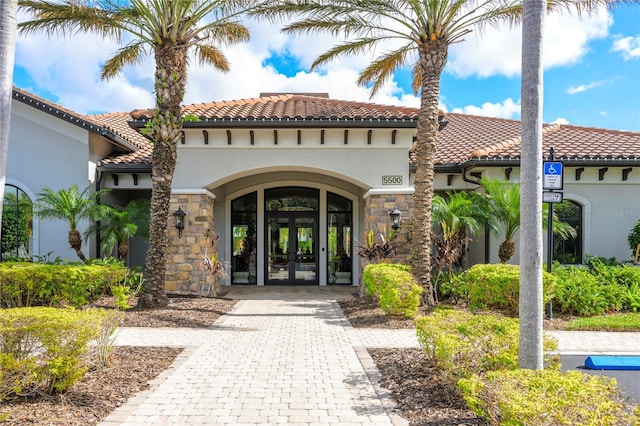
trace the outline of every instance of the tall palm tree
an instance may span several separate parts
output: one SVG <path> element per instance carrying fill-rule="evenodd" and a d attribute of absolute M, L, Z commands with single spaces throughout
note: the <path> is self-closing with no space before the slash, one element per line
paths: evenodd
<path fill-rule="evenodd" d="M 100 195 L 106 192 L 105 190 L 93 193 L 90 185 L 81 192 L 75 184 L 68 189 L 62 189 L 57 192 L 46 186 L 38 195 L 35 207 L 35 213 L 37 217 L 48 219 L 56 219 L 67 223 L 69 227 L 68 240 L 70 247 L 75 250 L 78 257 L 86 264 L 87 260 L 81 249 L 82 241 L 80 233 L 77 228 L 79 222 L 84 219 L 92 220 L 95 216 L 96 210 L 96 198 Z"/>
<path fill-rule="evenodd" d="M 125 65 L 139 63 L 144 56 L 153 54 L 156 66 L 154 87 L 156 103 L 154 114 L 150 122 L 151 130 L 150 136 L 154 144 L 152 158 L 152 188 L 149 245 L 146 262 L 146 282 L 139 300 L 139 307 L 148 308 L 167 306 L 168 301 L 164 288 L 164 280 L 168 242 L 168 227 L 170 192 L 176 164 L 177 142 L 180 137 L 183 121 L 181 109 L 187 79 L 188 53 L 193 49 L 198 61 L 225 72 L 229 70 L 229 63 L 220 49 L 220 45 L 229 45 L 248 40 L 250 31 L 237 20 L 251 4 L 251 0 L 133 0 L 122 2 L 83 0 L 64 0 L 60 2 L 41 0 L 19 0 L 20 7 L 34 15 L 34 19 L 20 24 L 20 29 L 25 32 L 45 31 L 49 34 L 74 34 L 78 32 L 90 32 L 122 42 L 125 35 L 133 38 L 104 64 L 101 75 L 103 79 L 113 78 Z"/>
<path fill-rule="evenodd" d="M 532 0 L 524 3 L 523 8 L 522 51 L 521 110 L 522 139 L 521 150 L 521 222 L 522 236 L 520 246 L 521 258 L 520 265 L 519 320 L 520 318 L 519 363 L 520 368 L 543 369 L 543 327 L 542 314 L 543 310 L 542 231 L 541 215 L 542 203 L 542 188 L 540 176 L 542 165 L 542 145 L 543 79 L 542 53 L 543 28 L 546 0 Z"/>
<path fill-rule="evenodd" d="M 120 208 L 105 204 L 98 206 L 96 213 L 97 221 L 92 224 L 86 232 L 85 236 L 98 233 L 100 234 L 101 249 L 104 254 L 111 254 L 117 246 L 117 255 L 119 260 L 124 262 L 129 251 L 129 239 L 138 236 L 144 238 L 148 238 L 149 228 L 149 215 L 150 205 L 149 200 L 132 200 L 126 205 Z"/>
<path fill-rule="evenodd" d="M 2 205 L 4 193 L 4 188 L 6 180 L 6 165 L 9 141 L 9 128 L 11 116 L 11 105 L 13 82 L 13 72 L 15 57 L 16 34 L 17 20 L 17 0 L 0 0 L 0 223 L 2 218 Z"/>
<path fill-rule="evenodd" d="M 446 63 L 449 47 L 454 43 L 459 42 L 474 29 L 484 25 L 509 24 L 518 22 L 521 16 L 523 0 L 345 0 L 274 0 L 253 11 L 252 14 L 271 18 L 290 17 L 298 19 L 284 26 L 283 31 L 290 33 L 326 33 L 345 36 L 345 40 L 319 56 L 312 65 L 312 69 L 344 56 L 375 51 L 378 46 L 390 40 L 400 43 L 394 50 L 378 49 L 382 52 L 360 74 L 357 84 L 371 88 L 371 97 L 375 95 L 385 82 L 400 68 L 409 67 L 413 70 L 413 90 L 421 96 L 420 112 L 417 119 L 415 188 L 412 218 L 414 225 L 411 238 L 412 273 L 425 290 L 422 303 L 431 305 L 435 303 L 430 276 L 430 239 L 434 170 L 437 145 L 440 78 Z M 550 0 L 548 10 L 565 8 L 589 11 L 602 4 L 613 4 L 616 0 Z"/>

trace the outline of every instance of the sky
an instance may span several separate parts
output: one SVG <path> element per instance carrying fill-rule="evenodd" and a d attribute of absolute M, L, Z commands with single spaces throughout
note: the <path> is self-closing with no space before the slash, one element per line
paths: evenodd
<path fill-rule="evenodd" d="M 579 17 L 567 12 L 548 15 L 545 19 L 543 53 L 544 71 L 544 122 L 629 131 L 640 131 L 640 6 L 621 5 L 613 11 L 601 10 L 590 16 Z M 371 98 L 369 90 L 356 84 L 359 72 L 374 59 L 375 53 L 354 57 L 346 57 L 310 72 L 310 66 L 317 57 L 339 41 L 329 35 L 295 36 L 283 34 L 277 24 L 261 21 L 244 21 L 252 34 L 249 42 L 223 49 L 232 69 L 225 74 L 190 60 L 185 104 L 254 98 L 265 92 L 323 92 L 333 99 L 419 107 L 419 99 L 411 91 L 410 70 L 398 70 L 375 97 Z M 91 34 L 77 34 L 69 38 L 50 38 L 43 34 L 19 34 L 17 42 L 13 85 L 80 113 L 128 112 L 134 109 L 152 107 L 154 64 L 151 56 L 138 65 L 127 66 L 115 79 L 100 81 L 100 67 L 122 46 Z M 468 34 L 464 41 L 450 46 L 447 65 L 442 75 L 440 90 L 440 108 L 451 112 L 520 120 L 521 31 L 519 27 L 488 28 Z M 27 19 L 27 15 L 19 15 L 19 20 Z"/>

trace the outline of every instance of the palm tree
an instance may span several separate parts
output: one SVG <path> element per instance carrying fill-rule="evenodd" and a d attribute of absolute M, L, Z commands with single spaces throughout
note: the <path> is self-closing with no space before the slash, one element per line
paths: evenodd
<path fill-rule="evenodd" d="M 19 0 L 20 7 L 34 15 L 34 19 L 20 24 L 20 30 L 27 32 L 44 31 L 50 34 L 74 34 L 78 32 L 92 32 L 121 42 L 126 34 L 133 38 L 104 64 L 101 75 L 103 79 L 113 78 L 125 65 L 139 63 L 145 55 L 153 54 L 156 66 L 154 87 L 156 102 L 154 114 L 150 123 L 150 136 L 154 144 L 152 158 L 152 188 L 149 241 L 146 263 L 146 282 L 139 300 L 139 307 L 148 308 L 167 306 L 168 301 L 164 288 L 164 280 L 168 242 L 167 229 L 171 186 L 176 164 L 177 144 L 183 125 L 181 109 L 187 79 L 188 53 L 193 49 L 198 60 L 224 72 L 229 71 L 229 64 L 219 47 L 249 40 L 249 30 L 237 20 L 250 4 L 251 0 L 134 0 L 123 2 L 95 2 L 91 0 L 64 0 L 60 2 L 41 0 Z"/>
<path fill-rule="evenodd" d="M 514 237 L 521 225 L 521 193 L 520 184 L 514 184 L 490 178 L 482 178 L 480 182 L 485 192 L 481 194 L 475 193 L 475 204 L 480 210 L 487 226 L 492 233 L 498 236 L 504 227 L 505 240 L 501 243 L 498 254 L 501 263 L 505 263 L 515 255 L 515 246 Z M 568 224 L 559 220 L 555 213 L 553 219 L 553 232 L 562 238 L 575 237 L 576 231 Z M 546 227 L 548 212 L 540 206 L 539 222 L 541 227 Z"/>
<path fill-rule="evenodd" d="M 522 53 L 521 110 L 522 121 L 521 168 L 521 220 L 522 236 L 520 246 L 521 255 L 519 305 L 520 332 L 519 349 L 519 364 L 520 368 L 543 369 L 543 323 L 542 319 L 543 303 L 542 248 L 542 226 L 541 220 L 542 188 L 539 177 L 542 164 L 542 132 L 543 78 L 542 55 L 543 24 L 546 4 L 545 0 L 526 1 L 523 7 Z"/>
<path fill-rule="evenodd" d="M 0 223 L 2 218 L 2 206 L 6 176 L 6 165 L 9 141 L 9 128 L 11 116 L 11 105 L 13 82 L 13 72 L 15 55 L 17 17 L 17 0 L 0 0 Z"/>
<path fill-rule="evenodd" d="M 446 266 L 450 276 L 453 272 L 453 265 L 460 260 L 469 241 L 469 234 L 479 234 L 483 228 L 484 221 L 479 210 L 475 208 L 474 201 L 470 193 L 463 192 L 448 192 L 446 198 L 438 195 L 434 195 L 432 214 L 434 233 L 432 237 L 435 253 L 433 262 L 440 273 Z"/>
<path fill-rule="evenodd" d="M 357 84 L 370 88 L 372 98 L 387 80 L 400 68 L 409 67 L 413 70 L 413 87 L 415 94 L 420 93 L 421 101 L 417 122 L 416 147 L 416 160 L 412 220 L 414 224 L 411 239 L 412 273 L 424 289 L 423 303 L 429 305 L 435 304 L 430 276 L 431 224 L 434 170 L 438 132 L 438 107 L 441 75 L 446 63 L 449 46 L 460 41 L 475 28 L 502 23 L 514 24 L 521 18 L 523 0 L 502 1 L 486 0 L 328 0 L 277 0 L 268 2 L 250 13 L 271 18 L 292 17 L 300 18 L 286 25 L 282 30 L 289 33 L 313 33 L 327 32 L 333 35 L 345 35 L 345 40 L 319 56 L 312 65 L 312 69 L 344 56 L 371 52 L 385 42 L 394 41 L 401 45 L 393 49 L 381 48 L 382 53 L 361 72 Z M 575 8 L 579 11 L 590 11 L 602 4 L 614 4 L 615 0 L 556 0 L 548 2 L 548 10 Z"/>
<path fill-rule="evenodd" d="M 109 205 L 99 205 L 96 212 L 96 217 L 100 222 L 94 222 L 86 232 L 85 237 L 98 233 L 100 234 L 101 249 L 104 254 L 110 254 L 117 246 L 117 255 L 119 260 L 125 262 L 129 249 L 129 239 L 137 235 L 143 238 L 148 238 L 149 228 L 149 216 L 150 204 L 149 200 L 132 200 L 125 206 L 120 208 Z"/>
<path fill-rule="evenodd" d="M 39 193 L 36 201 L 35 212 L 36 216 L 47 219 L 55 219 L 60 220 L 68 224 L 69 228 L 68 241 L 71 248 L 74 249 L 78 257 L 86 264 L 87 260 L 81 249 L 82 239 L 77 228 L 79 222 L 84 219 L 93 220 L 96 210 L 96 205 L 95 201 L 97 197 L 107 191 L 105 190 L 92 193 L 89 186 L 80 192 L 77 185 L 73 184 L 69 189 L 62 189 L 57 192 L 48 187 L 43 188 L 42 192 Z"/>

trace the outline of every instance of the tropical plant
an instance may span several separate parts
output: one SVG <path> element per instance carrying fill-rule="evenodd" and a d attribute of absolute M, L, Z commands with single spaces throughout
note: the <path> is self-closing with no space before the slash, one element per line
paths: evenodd
<path fill-rule="evenodd" d="M 439 274 L 446 268 L 449 277 L 453 274 L 454 265 L 459 264 L 470 239 L 469 234 L 477 234 L 481 231 L 484 218 L 480 216 L 482 212 L 474 207 L 473 197 L 466 192 L 448 192 L 445 197 L 435 195 L 433 199 L 433 208 L 432 212 L 433 230 L 432 238 L 434 249 L 432 260 L 432 273 Z"/>
<path fill-rule="evenodd" d="M 357 84 L 370 88 L 373 97 L 397 69 L 408 67 L 413 70 L 413 92 L 420 93 L 421 103 L 417 120 L 415 190 L 413 197 L 411 248 L 412 270 L 417 282 L 424 288 L 423 303 L 431 306 L 435 303 L 430 274 L 431 230 L 434 169 L 439 126 L 438 109 L 441 75 L 446 64 L 449 46 L 460 41 L 474 29 L 483 25 L 493 25 L 505 22 L 509 24 L 518 22 L 522 12 L 522 1 L 462 0 L 455 1 L 435 0 L 426 1 L 406 0 L 276 0 L 267 2 L 252 11 L 251 15 L 264 16 L 272 19 L 295 17 L 282 30 L 288 33 L 316 33 L 325 32 L 346 37 L 342 41 L 319 56 L 312 64 L 312 69 L 344 56 L 378 51 L 382 53 L 360 72 Z M 560 0 L 547 3 L 548 10 L 575 8 L 579 11 L 590 11 L 602 4 L 612 4 L 613 0 L 587 0 L 583 1 Z M 392 50 L 380 45 L 389 41 L 397 42 Z"/>
<path fill-rule="evenodd" d="M 169 213 L 171 187 L 176 164 L 177 142 L 180 138 L 183 122 L 181 108 L 187 79 L 188 53 L 193 49 L 199 62 L 210 65 L 221 71 L 229 71 L 229 64 L 220 47 L 248 40 L 250 31 L 237 20 L 251 4 L 252 0 L 213 0 L 209 1 L 191 0 L 134 0 L 123 2 L 80 0 L 47 1 L 43 0 L 19 0 L 21 9 L 32 14 L 35 18 L 21 23 L 19 27 L 22 32 L 44 31 L 49 34 L 75 34 L 79 32 L 90 32 L 122 42 L 126 35 L 133 38 L 103 65 L 101 77 L 107 79 L 115 77 L 125 65 L 139 63 L 146 55 L 153 55 L 156 66 L 154 87 L 156 102 L 154 113 L 150 123 L 150 137 L 153 142 L 152 165 L 153 182 L 152 187 L 149 245 L 146 262 L 147 280 L 139 300 L 139 306 L 148 308 L 166 306 L 168 302 L 164 287 L 164 280 L 168 239 L 167 229 Z"/>
<path fill-rule="evenodd" d="M 128 204 L 121 208 L 105 204 L 96 207 L 96 217 L 97 221 L 92 224 L 85 233 L 86 239 L 89 235 L 100 233 L 101 250 L 103 254 L 110 255 L 117 246 L 117 259 L 125 263 L 129 248 L 128 240 L 137 235 L 144 239 L 148 238 L 149 226 L 149 210 L 150 204 L 148 200 L 139 199 L 130 201 Z"/>
<path fill-rule="evenodd" d="M 9 130 L 11 118 L 11 108 L 13 84 L 13 72 L 15 56 L 17 18 L 17 5 L 18 0 L 1 0 L 0 3 L 0 221 L 2 218 L 2 205 L 4 194 L 6 175 L 6 164 L 8 152 L 9 138 Z"/>
<path fill-rule="evenodd" d="M 84 190 L 80 191 L 77 185 L 74 184 L 67 189 L 62 189 L 55 191 L 48 187 L 44 187 L 42 191 L 38 194 L 35 207 L 35 215 L 41 218 L 60 220 L 69 225 L 68 241 L 70 246 L 84 263 L 87 263 L 87 259 L 81 250 L 82 240 L 80 233 L 77 228 L 80 221 L 85 220 L 91 220 L 95 217 L 97 206 L 96 201 L 97 197 L 109 191 L 103 190 L 95 192 L 91 192 L 91 186 L 86 187 Z"/>
<path fill-rule="evenodd" d="M 477 208 L 483 211 L 479 216 L 485 220 L 489 230 L 497 236 L 504 227 L 505 240 L 501 243 L 498 254 L 501 263 L 506 263 L 515 254 L 515 243 L 513 239 L 521 224 L 520 185 L 489 178 L 482 178 L 480 182 L 485 192 L 481 194 L 474 195 Z M 554 213 L 553 224 L 553 232 L 562 238 L 575 237 L 577 232 L 569 225 L 559 220 Z M 547 226 L 548 209 L 542 208 L 543 227 Z"/>
<path fill-rule="evenodd" d="M 628 240 L 629 246 L 632 251 L 632 256 L 635 256 L 638 246 L 640 246 L 640 219 L 635 225 L 628 236 Z"/>

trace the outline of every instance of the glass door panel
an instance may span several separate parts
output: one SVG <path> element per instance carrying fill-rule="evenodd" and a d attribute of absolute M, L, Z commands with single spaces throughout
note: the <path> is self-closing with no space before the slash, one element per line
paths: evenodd
<path fill-rule="evenodd" d="M 316 243 L 315 239 L 316 231 L 316 220 L 311 217 L 306 217 L 302 218 L 298 217 L 295 221 L 296 253 L 295 278 L 298 281 L 313 282 L 317 281 L 316 273 L 317 269 Z"/>
<path fill-rule="evenodd" d="M 267 276 L 268 281 L 288 281 L 290 278 L 290 264 L 296 257 L 291 258 L 292 253 L 290 248 L 289 233 L 289 217 L 272 217 L 268 218 L 267 229 L 267 262 L 268 267 Z"/>
<path fill-rule="evenodd" d="M 267 283 L 274 284 L 318 284 L 317 267 L 317 220 L 314 216 L 297 212 L 280 212 L 267 217 L 267 234 L 266 238 L 267 244 L 266 256 L 267 274 Z"/>

